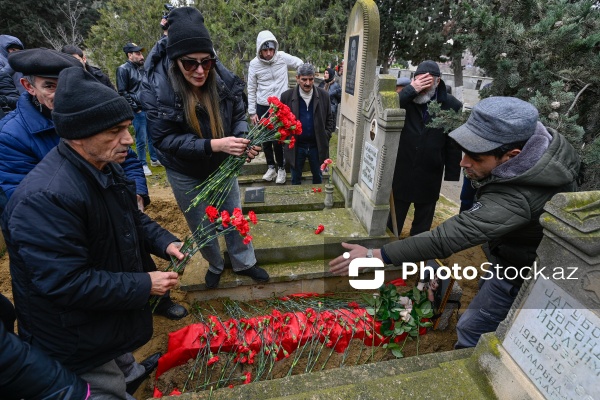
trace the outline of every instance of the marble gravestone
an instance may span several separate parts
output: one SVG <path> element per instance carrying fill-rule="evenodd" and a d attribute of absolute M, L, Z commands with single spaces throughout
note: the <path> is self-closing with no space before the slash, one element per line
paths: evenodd
<path fill-rule="evenodd" d="M 379 75 L 375 80 L 375 86 L 366 101 L 363 110 L 362 117 L 365 122 L 362 138 L 362 149 L 359 167 L 358 181 L 354 186 L 354 194 L 352 200 L 352 209 L 370 236 L 386 235 L 388 215 L 390 210 L 389 203 L 391 188 L 391 178 L 393 177 L 401 131 L 404 124 L 405 111 L 398 107 L 398 96 L 395 91 L 396 79 L 390 75 Z"/>
<path fill-rule="evenodd" d="M 544 229 L 544 236 L 537 251 L 538 257 L 534 271 L 538 272 L 537 278 L 528 280 L 521 289 L 510 313 L 495 333 L 501 343 L 500 351 L 502 363 L 481 362 L 488 375 L 499 397 L 509 396 L 515 398 L 578 399 L 588 400 L 600 399 L 600 191 L 557 194 L 545 207 L 545 211 L 540 220 Z M 510 393 L 494 382 L 506 380 L 509 375 L 513 381 L 524 383 L 512 385 Z M 503 359 L 502 354 L 509 355 Z"/>
<path fill-rule="evenodd" d="M 342 97 L 340 107 L 340 114 L 339 137 L 336 162 L 332 177 L 333 182 L 341 192 L 344 198 L 346 207 L 351 207 L 354 187 L 359 180 L 359 170 L 363 145 L 363 137 L 366 122 L 362 112 L 364 101 L 373 90 L 375 83 L 375 75 L 378 51 L 380 27 L 378 7 L 373 0 L 358 0 L 351 11 L 346 34 L 344 55 L 345 63 L 342 85 Z"/>

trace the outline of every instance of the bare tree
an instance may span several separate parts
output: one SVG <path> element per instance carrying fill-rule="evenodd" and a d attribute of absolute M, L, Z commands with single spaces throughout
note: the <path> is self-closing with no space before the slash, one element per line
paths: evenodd
<path fill-rule="evenodd" d="M 55 28 L 56 34 L 53 34 L 50 29 L 43 24 L 38 19 L 38 28 L 45 39 L 54 49 L 59 50 L 65 45 L 72 45 L 79 46 L 83 41 L 83 37 L 78 28 L 78 23 L 83 11 L 82 4 L 79 0 L 68 0 L 57 7 L 64 16 L 65 24 L 58 24 Z"/>

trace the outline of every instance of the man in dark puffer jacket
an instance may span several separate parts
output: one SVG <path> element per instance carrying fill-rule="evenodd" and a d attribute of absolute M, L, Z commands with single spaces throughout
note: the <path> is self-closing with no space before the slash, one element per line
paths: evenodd
<path fill-rule="evenodd" d="M 492 276 L 485 274 L 479 291 L 457 323 L 458 341 L 455 348 L 474 347 L 482 333 L 494 331 L 507 314 L 523 281 L 504 274 L 505 268 L 512 267 L 522 271 L 533 265 L 543 233 L 539 220 L 545 204 L 557 193 L 574 191 L 579 170 L 579 159 L 576 151 L 561 134 L 542 125 L 538 120 L 538 111 L 530 103 L 511 97 L 492 97 L 483 100 L 474 107 L 467 123 L 450 133 L 450 137 L 455 140 L 465 153 L 460 165 L 478 189 L 473 207 L 449 219 L 431 231 L 388 244 L 381 249 L 371 250 L 371 254 L 388 264 L 400 265 L 404 262 L 415 262 L 438 258 L 445 258 L 454 253 L 484 243 L 489 245 L 489 260 L 494 267 Z M 356 257 L 365 257 L 368 250 L 360 245 L 343 244 L 350 252 L 350 258 L 339 257 L 330 262 L 331 272 L 338 274 L 347 273 L 349 263 Z"/>

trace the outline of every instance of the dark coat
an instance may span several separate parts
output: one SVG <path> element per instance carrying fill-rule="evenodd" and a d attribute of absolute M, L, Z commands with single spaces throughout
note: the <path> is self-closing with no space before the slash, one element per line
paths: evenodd
<path fill-rule="evenodd" d="M 401 133 L 392 187 L 395 199 L 413 203 L 432 203 L 438 200 L 443 176 L 445 181 L 458 181 L 461 173 L 460 162 L 462 156 L 461 152 L 442 128 L 428 128 L 424 126 L 432 120 L 430 116 L 425 116 L 428 103 L 422 105 L 412 102 L 418 94 L 410 84 L 404 88 L 400 94 L 400 108 L 406 109 L 406 116 L 404 126 Z M 451 95 L 447 94 L 444 82 L 441 80 L 437 90 L 437 101 L 443 110 L 452 109 L 459 112 L 463 104 Z"/>
<path fill-rule="evenodd" d="M 85 69 L 91 74 L 101 83 L 110 88 L 116 91 L 116 90 L 109 77 L 99 68 L 86 64 Z"/>
<path fill-rule="evenodd" d="M 3 72 L 0 72 L 0 107 L 3 111 L 7 113 L 15 109 L 19 98 L 19 92 L 16 87 L 11 76 Z"/>
<path fill-rule="evenodd" d="M 126 99 L 135 113 L 143 110 L 139 98 L 139 93 L 145 73 L 143 66 L 139 67 L 130 61 L 127 62 L 118 67 L 116 71 L 116 82 L 118 93 Z"/>
<path fill-rule="evenodd" d="M 329 158 L 329 142 L 335 127 L 334 116 L 331 111 L 331 106 L 328 93 L 323 89 L 317 87 L 313 87 L 313 95 L 312 100 L 314 116 L 314 129 L 319 156 L 319 162 L 322 163 L 325 159 Z M 282 94 L 281 101 L 288 106 L 297 119 L 300 115 L 299 108 L 300 102 L 304 102 L 299 93 L 300 88 L 298 86 L 288 90 Z M 295 167 L 295 159 L 296 149 L 289 149 L 289 146 L 284 146 L 284 151 L 286 162 L 293 167 Z"/>
<path fill-rule="evenodd" d="M 149 253 L 168 259 L 165 248 L 178 239 L 137 209 L 134 183 L 126 179 L 120 166 L 112 162 L 100 172 L 62 141 L 25 177 L 11 198 L 0 220 L 9 255 L 13 289 L 20 336 L 23 340 L 40 349 L 77 374 L 82 374 L 146 343 L 152 335 L 152 315 L 148 303 L 152 281 L 146 272 L 156 269 Z"/>
<path fill-rule="evenodd" d="M 0 315 L 0 347 L 2 351 L 0 359 L 0 392 L 3 400 L 38 399 L 85 399 L 87 394 L 87 384 L 81 379 L 38 349 L 29 345 L 12 332 L 12 326 L 6 326 L 2 321 L 2 315 Z M 8 300 L 0 293 L 0 303 Z M 61 398 L 60 394 L 65 394 Z"/>
<path fill-rule="evenodd" d="M 207 141 L 212 137 L 206 113 L 199 111 L 199 120 L 204 137 L 200 138 L 185 122 L 182 99 L 173 90 L 168 75 L 168 69 L 171 62 L 166 56 L 166 38 L 157 43 L 148 56 L 145 66 L 147 74 L 140 95 L 143 106 L 147 113 L 147 128 L 160 161 L 165 167 L 186 175 L 202 180 L 207 178 L 229 155 L 223 152 L 211 153 L 206 152 Z M 225 136 L 235 136 L 240 137 L 246 134 L 248 130 L 245 107 L 242 96 L 244 88 L 244 83 L 218 61 L 216 68 L 210 71 L 217 73 L 217 85 L 220 110 Z"/>

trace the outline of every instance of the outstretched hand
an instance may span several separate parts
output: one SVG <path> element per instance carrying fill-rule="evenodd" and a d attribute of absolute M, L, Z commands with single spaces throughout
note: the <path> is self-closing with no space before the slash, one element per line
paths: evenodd
<path fill-rule="evenodd" d="M 340 244 L 349 251 L 338 257 L 329 262 L 330 270 L 328 271 L 336 275 L 348 275 L 348 271 L 349 265 L 351 261 L 357 258 L 362 258 L 366 257 L 367 253 L 367 248 L 357 244 L 351 244 L 343 242 Z M 380 253 L 380 249 L 373 249 L 373 256 L 381 259 Z M 347 253 L 348 257 L 344 257 Z"/>

